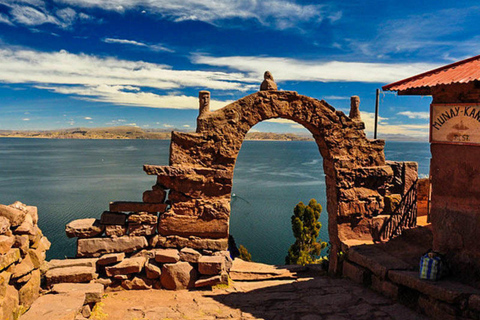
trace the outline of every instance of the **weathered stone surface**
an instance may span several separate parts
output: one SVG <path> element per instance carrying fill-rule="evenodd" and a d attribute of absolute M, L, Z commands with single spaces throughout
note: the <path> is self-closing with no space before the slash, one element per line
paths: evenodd
<path fill-rule="evenodd" d="M 26 254 L 29 248 L 29 240 L 28 235 L 15 235 L 15 240 L 13 246 L 14 248 L 18 248 L 21 250 L 22 254 Z"/>
<path fill-rule="evenodd" d="M 381 278 L 374 275 L 372 275 L 371 278 L 371 288 L 376 291 L 384 295 L 385 296 L 395 300 L 397 300 L 399 293 L 399 287 L 393 283 L 387 280 Z"/>
<path fill-rule="evenodd" d="M 19 299 L 17 290 L 11 284 L 6 286 L 5 296 L 0 299 L 0 315 L 2 320 L 4 319 L 13 320 L 17 318 L 19 313 Z"/>
<path fill-rule="evenodd" d="M 12 278 L 18 278 L 23 276 L 33 271 L 34 267 L 34 265 L 30 257 L 30 255 L 26 255 L 26 256 L 20 263 L 16 265 L 12 274 Z"/>
<path fill-rule="evenodd" d="M 164 213 L 167 207 L 167 204 L 154 203 L 136 202 L 111 202 L 109 208 L 111 212 L 156 212 Z"/>
<path fill-rule="evenodd" d="M 197 273 L 195 269 L 187 262 L 178 262 L 173 264 L 164 264 L 162 268 L 161 278 L 160 276 L 162 286 L 167 289 L 172 290 L 177 290 L 181 289 L 192 288 L 195 286 L 195 282 L 197 278 Z"/>
<path fill-rule="evenodd" d="M 20 259 L 20 250 L 17 248 L 12 248 L 4 255 L 0 255 L 0 271 L 4 270 L 5 269 L 12 264 L 16 262 Z"/>
<path fill-rule="evenodd" d="M 166 194 L 165 190 L 159 189 L 155 190 L 148 190 L 143 193 L 143 202 L 148 203 L 156 203 L 160 204 L 165 202 Z"/>
<path fill-rule="evenodd" d="M 160 267 L 151 262 L 149 262 L 145 264 L 145 269 L 147 278 L 150 279 L 156 279 L 160 278 L 161 274 L 161 270 Z"/>
<path fill-rule="evenodd" d="M 8 219 L 11 226 L 14 227 L 20 226 L 23 222 L 25 220 L 26 212 L 23 211 L 14 207 L 8 206 L 1 204 L 0 205 L 0 216 L 2 216 Z"/>
<path fill-rule="evenodd" d="M 39 249 L 29 249 L 28 252 L 28 254 L 34 266 L 34 268 L 38 269 L 45 261 L 46 257 L 46 252 Z"/>
<path fill-rule="evenodd" d="M 35 206 L 26 206 L 26 208 L 27 214 L 31 216 L 33 221 L 34 225 L 37 225 L 38 223 L 38 208 Z"/>
<path fill-rule="evenodd" d="M 104 211 L 101 216 L 100 223 L 103 225 L 124 225 L 126 224 L 127 216 L 126 214 L 118 212 L 114 212 Z"/>
<path fill-rule="evenodd" d="M 6 217 L 2 216 L 0 216 L 0 235 L 3 235 L 10 231 L 10 222 Z"/>
<path fill-rule="evenodd" d="M 18 292 L 20 305 L 22 305 L 28 309 L 39 296 L 40 292 L 40 271 L 37 269 L 31 272 L 31 277 L 29 281 L 20 288 Z"/>
<path fill-rule="evenodd" d="M 204 220 L 198 217 L 192 216 L 184 216 L 164 213 L 160 218 L 158 225 L 158 232 L 164 236 L 172 235 L 185 236 L 195 236 L 207 238 L 228 238 L 228 220 Z"/>
<path fill-rule="evenodd" d="M 232 267 L 233 263 L 233 261 L 232 259 L 229 251 L 218 251 L 214 253 L 214 256 L 220 256 L 224 257 L 224 263 L 225 269 L 228 273 Z"/>
<path fill-rule="evenodd" d="M 268 71 L 267 70 L 264 74 L 264 79 L 262 83 L 261 82 L 260 91 L 278 90 L 277 85 L 274 80 L 272 74 Z"/>
<path fill-rule="evenodd" d="M 156 229 L 157 225 L 155 224 L 144 224 L 132 223 L 128 223 L 128 232 L 130 236 L 148 236 L 153 235 L 156 233 Z"/>
<path fill-rule="evenodd" d="M 33 303 L 31 307 L 21 318 L 21 320 L 35 320 L 44 319 L 51 320 L 55 319 L 68 320 L 73 320 L 83 305 L 84 300 L 82 296 L 71 294 L 48 294 L 40 297 Z"/>
<path fill-rule="evenodd" d="M 159 262 L 160 263 L 174 263 L 179 261 L 180 260 L 179 251 L 175 249 L 157 249 L 153 251 L 155 255 L 155 261 Z"/>
<path fill-rule="evenodd" d="M 102 266 L 114 264 L 122 261 L 125 257 L 125 253 L 123 252 L 119 253 L 112 253 L 104 255 L 99 258 L 98 257 L 97 263 L 98 265 L 102 265 Z"/>
<path fill-rule="evenodd" d="M 480 290 L 476 289 L 472 287 L 448 280 L 444 280 L 436 282 L 432 282 L 427 280 L 421 280 L 418 276 L 418 271 L 392 271 L 394 270 L 388 272 L 388 278 L 393 282 L 418 291 L 426 295 L 438 300 L 444 301 L 448 303 L 453 303 L 464 297 L 465 297 L 471 294 L 480 294 Z"/>
<path fill-rule="evenodd" d="M 11 249 L 15 242 L 15 238 L 14 236 L 10 236 L 0 235 L 0 253 L 1 255 L 5 254 Z"/>
<path fill-rule="evenodd" d="M 6 271 L 4 271 L 0 273 L 0 297 L 4 297 L 7 289 L 7 287 L 11 278 L 11 273 Z"/>
<path fill-rule="evenodd" d="M 238 258 L 233 260 L 233 265 L 230 271 L 230 276 L 233 281 L 237 280 L 241 281 L 246 280 L 260 280 L 282 278 L 295 278 L 294 273 L 285 268 L 278 267 L 261 263 L 251 262 L 244 261 Z"/>
<path fill-rule="evenodd" d="M 195 283 L 195 287 L 197 287 L 214 286 L 219 284 L 223 284 L 228 283 L 228 281 L 226 282 L 223 281 L 221 275 L 215 275 L 217 276 L 209 277 L 202 277 L 198 280 Z"/>
<path fill-rule="evenodd" d="M 138 212 L 140 213 L 134 213 L 129 215 L 128 218 L 128 222 L 130 223 L 143 224 L 156 224 L 158 221 L 158 217 L 156 213 Z"/>
<path fill-rule="evenodd" d="M 80 295 L 84 295 L 84 304 L 96 303 L 101 301 L 102 296 L 104 293 L 104 286 L 99 283 L 59 283 L 52 286 L 52 293 L 57 294 L 62 294 L 66 295 L 69 294 Z"/>
<path fill-rule="evenodd" d="M 386 195 L 384 199 L 385 206 L 384 209 L 384 214 L 390 214 L 394 213 L 399 204 L 401 200 L 402 196 L 401 194 L 393 194 L 389 195 Z"/>
<path fill-rule="evenodd" d="M 225 271 L 225 257 L 221 256 L 201 256 L 198 260 L 198 272 L 204 275 L 216 275 L 220 274 L 224 269 Z"/>
<path fill-rule="evenodd" d="M 343 265 L 343 271 L 342 275 L 346 277 L 359 284 L 365 285 L 369 284 L 371 280 L 370 276 L 371 274 L 369 271 L 362 267 L 353 263 L 344 260 Z"/>
<path fill-rule="evenodd" d="M 180 260 L 183 261 L 193 263 L 197 263 L 199 258 L 202 256 L 199 252 L 193 249 L 189 248 L 184 248 L 179 251 Z"/>
<path fill-rule="evenodd" d="M 31 248 L 38 249 L 44 251 L 49 250 L 51 246 L 51 244 L 47 237 L 41 236 L 38 240 L 33 243 L 31 243 Z"/>
<path fill-rule="evenodd" d="M 33 220 L 31 216 L 27 214 L 25 217 L 24 221 L 15 229 L 14 233 L 17 234 L 25 234 L 29 235 L 34 236 L 36 235 L 38 231 L 38 227 L 34 226 Z"/>
<path fill-rule="evenodd" d="M 77 246 L 77 257 L 87 257 L 100 256 L 101 254 L 119 252 L 130 252 L 144 248 L 148 245 L 145 237 L 137 236 L 122 236 L 124 237 L 110 238 L 96 238 L 78 239 Z"/>
<path fill-rule="evenodd" d="M 116 265 L 110 266 L 105 268 L 107 276 L 111 277 L 115 275 L 123 275 L 135 273 L 140 273 L 143 269 L 146 262 L 146 258 L 142 257 L 137 257 L 133 258 L 128 258 L 123 260 Z"/>
<path fill-rule="evenodd" d="M 111 285 L 112 284 L 112 280 L 109 278 L 99 278 L 95 280 L 94 279 L 95 283 L 101 284 L 105 288 Z"/>
<path fill-rule="evenodd" d="M 105 235 L 108 237 L 119 237 L 123 236 L 127 234 L 127 228 L 126 226 L 118 225 L 105 225 Z"/>
<path fill-rule="evenodd" d="M 65 229 L 67 237 L 71 238 L 75 237 L 82 238 L 88 238 L 98 236 L 102 234 L 104 230 L 104 226 L 100 224 L 100 221 L 94 218 L 88 218 L 86 219 L 80 219 L 72 221 L 66 225 Z"/>
<path fill-rule="evenodd" d="M 77 266 L 72 267 L 64 268 L 57 268 L 48 270 L 45 275 L 45 278 L 47 286 L 50 286 L 57 283 L 85 283 L 95 279 L 99 276 L 95 273 L 95 269 L 91 267 Z"/>
<path fill-rule="evenodd" d="M 96 263 L 98 259 L 94 258 L 85 258 L 83 259 L 53 259 L 48 262 L 47 266 L 49 270 L 60 268 L 82 267 L 96 268 Z"/>
<path fill-rule="evenodd" d="M 148 284 L 147 284 L 145 280 L 139 277 L 135 277 L 131 280 L 126 280 L 122 282 L 122 286 L 124 289 L 131 290 L 147 290 L 152 288 L 152 286 Z"/>
<path fill-rule="evenodd" d="M 188 247 L 194 249 L 199 249 L 219 251 L 228 250 L 228 238 L 220 239 L 213 239 L 194 237 L 188 237 L 188 238 L 177 236 L 165 236 L 157 235 L 152 237 L 150 241 L 150 246 L 155 247 L 178 248 Z"/>

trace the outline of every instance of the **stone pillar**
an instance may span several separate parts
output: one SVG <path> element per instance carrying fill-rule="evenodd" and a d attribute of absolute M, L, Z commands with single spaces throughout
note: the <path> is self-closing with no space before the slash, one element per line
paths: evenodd
<path fill-rule="evenodd" d="M 208 91 L 200 91 L 199 94 L 199 116 L 197 117 L 201 117 L 208 113 L 210 110 L 209 111 L 210 103 L 210 92 Z"/>
<path fill-rule="evenodd" d="M 357 96 L 352 96 L 351 99 L 351 105 L 349 117 L 353 120 L 356 121 L 361 121 L 360 111 L 359 108 L 360 102 L 360 98 Z"/>

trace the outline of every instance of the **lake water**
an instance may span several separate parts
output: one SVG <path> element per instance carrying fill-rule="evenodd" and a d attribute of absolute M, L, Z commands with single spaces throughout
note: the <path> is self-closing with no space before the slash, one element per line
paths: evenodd
<path fill-rule="evenodd" d="M 75 256 L 75 239 L 67 239 L 64 229 L 65 224 L 75 219 L 94 217 L 99 218 L 101 213 L 108 208 L 109 201 L 141 201 L 142 193 L 155 183 L 155 177 L 147 176 L 142 169 L 143 164 L 168 165 L 170 141 L 158 140 L 60 140 L 1 138 L 0 143 L 0 203 L 9 204 L 17 200 L 39 207 L 39 226 L 53 244 L 47 255 L 48 259 Z M 289 247 L 293 242 L 290 220 L 295 205 L 300 201 L 307 203 L 313 197 L 324 207 L 320 220 L 324 224 L 319 237 L 324 241 L 328 241 L 325 182 L 322 166 L 322 160 L 315 142 L 295 141 L 291 142 L 277 141 L 245 141 L 238 157 L 234 177 L 230 231 L 234 236 L 238 245 L 243 244 L 252 254 L 254 260 L 269 263 L 282 264 Z M 385 150 L 387 160 L 414 161 L 419 162 L 419 173 L 423 178 L 429 174 L 430 144 L 421 142 L 387 142 Z"/>

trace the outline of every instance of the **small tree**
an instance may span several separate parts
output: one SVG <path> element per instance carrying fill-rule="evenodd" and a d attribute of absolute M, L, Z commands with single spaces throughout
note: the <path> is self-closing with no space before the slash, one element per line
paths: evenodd
<path fill-rule="evenodd" d="M 286 258 L 286 264 L 296 264 L 303 265 L 316 262 L 320 255 L 322 249 L 323 249 L 327 246 L 327 242 L 316 241 L 322 226 L 318 220 L 322 209 L 321 205 L 317 203 L 316 199 L 311 199 L 308 205 L 306 207 L 302 202 L 298 203 L 294 209 L 294 215 L 291 217 L 293 234 L 296 239 L 295 243 L 289 248 Z"/>
<path fill-rule="evenodd" d="M 239 250 L 239 254 L 240 252 L 239 258 L 245 261 L 249 261 L 250 262 L 252 261 L 252 257 L 250 253 L 248 252 L 247 248 L 242 245 L 240 245 Z"/>

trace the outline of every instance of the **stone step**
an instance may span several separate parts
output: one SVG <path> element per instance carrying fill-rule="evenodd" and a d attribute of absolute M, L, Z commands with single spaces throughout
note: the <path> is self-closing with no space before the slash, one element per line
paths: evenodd
<path fill-rule="evenodd" d="M 288 278 L 292 279 L 297 278 L 296 273 L 291 271 L 287 267 L 279 266 L 275 266 L 261 263 L 251 262 L 244 261 L 238 258 L 234 259 L 232 267 L 229 274 L 232 280 L 237 281 L 247 281 L 277 279 L 283 279 Z"/>
<path fill-rule="evenodd" d="M 49 286 L 59 283 L 86 283 L 97 278 L 99 276 L 95 271 L 95 267 L 77 266 L 66 268 L 57 268 L 48 270 L 45 275 L 46 284 Z"/>

